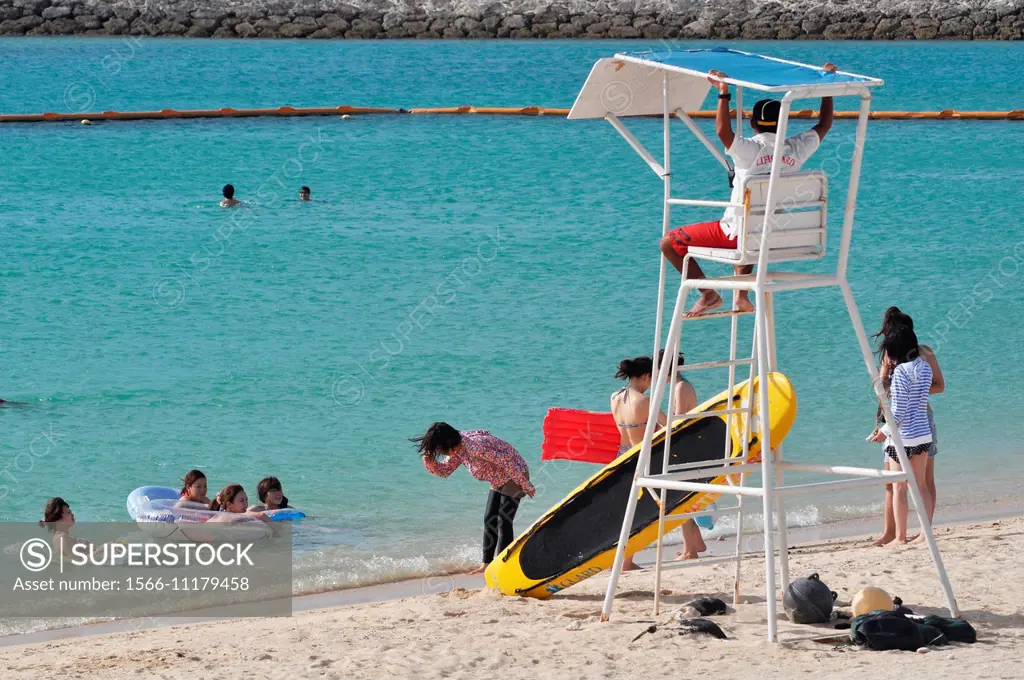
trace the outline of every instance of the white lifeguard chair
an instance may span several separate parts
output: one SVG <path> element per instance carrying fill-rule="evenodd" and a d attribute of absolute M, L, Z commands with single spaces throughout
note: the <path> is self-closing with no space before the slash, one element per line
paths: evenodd
<path fill-rule="evenodd" d="M 741 407 L 717 412 L 745 431 L 742 455 L 730 457 L 728 436 L 723 460 L 670 466 L 667 454 L 661 471 L 650 470 L 651 445 L 658 423 L 653 416 L 669 388 L 667 416 L 671 423 L 702 416 L 674 415 L 671 395 L 678 371 L 728 367 L 728 393 L 734 395 L 736 366 L 748 366 L 750 384 L 768 385 L 768 374 L 777 370 L 772 295 L 785 291 L 838 286 L 842 293 L 867 370 L 888 422 L 893 422 L 868 340 L 846 276 L 872 88 L 884 84 L 879 79 L 843 72 L 829 73 L 817 67 L 729 49 L 718 48 L 617 54 L 597 61 L 569 114 L 569 119 L 606 119 L 664 182 L 662 235 L 670 230 L 672 206 L 731 208 L 740 211 L 737 249 L 689 248 L 665 344 L 671 359 L 660 366 L 652 387 L 652 415 L 648 421 L 604 603 L 603 620 L 610 616 L 639 494 L 645 489 L 660 491 L 661 523 L 664 527 L 666 490 L 735 494 L 736 507 L 672 515 L 672 519 L 733 514 L 738 518 L 735 554 L 662 565 L 662 534 L 659 530 L 655 571 L 655 614 L 659 606 L 662 569 L 735 561 L 734 602 L 738 603 L 743 531 L 743 498 L 750 496 L 762 498 L 762 508 L 768 639 L 777 642 L 777 599 L 789 584 L 785 499 L 792 495 L 906 481 L 952 617 L 958 616 L 956 600 L 896 427 L 892 437 L 904 472 L 837 465 L 806 464 L 783 460 L 781 444 L 772 446 L 769 428 L 760 427 L 762 457 L 759 463 L 747 459 L 747 443 L 762 414 L 769 413 L 768 389 L 761 389 Z M 711 87 L 707 79 L 711 70 L 727 73 L 725 80 L 736 88 L 736 135 L 743 135 L 743 89 L 783 95 L 770 175 L 748 175 L 742 182 L 743 203 L 672 197 L 670 125 L 677 117 L 732 175 L 729 161 L 686 112 L 700 109 Z M 861 98 L 837 266 L 832 274 L 774 271 L 775 264 L 822 259 L 827 247 L 828 177 L 818 170 L 784 174 L 780 160 L 793 100 L 824 96 Z M 683 322 L 731 318 L 730 359 L 677 367 Z M 698 287 L 734 291 L 733 309 L 684 319 L 689 291 Z M 622 119 L 637 116 L 662 118 L 665 159 L 661 164 L 623 124 Z M 737 358 L 738 315 L 735 292 L 752 291 L 755 305 L 752 357 Z M 685 274 L 690 257 L 737 265 L 757 265 L 753 274 L 686 280 Z M 785 486 L 786 470 L 838 475 L 849 479 Z M 666 262 L 662 257 L 653 357 L 658 357 L 663 325 Z M 730 484 L 712 485 L 695 481 L 725 475 Z M 761 486 L 747 485 L 747 474 L 761 471 Z M 664 448 L 670 450 L 671 427 L 667 430 Z M 782 583 L 776 583 L 776 551 Z"/>

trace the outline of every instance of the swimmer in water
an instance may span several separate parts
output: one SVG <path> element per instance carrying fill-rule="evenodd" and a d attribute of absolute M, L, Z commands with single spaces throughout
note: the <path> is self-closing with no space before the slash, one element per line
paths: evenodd
<path fill-rule="evenodd" d="M 209 509 L 211 502 L 207 495 L 208 491 L 208 483 L 205 474 L 196 468 L 188 472 L 183 480 L 183 486 L 180 493 L 179 500 L 176 504 L 177 507 L 187 507 Z"/>
<path fill-rule="evenodd" d="M 72 551 L 75 545 L 81 545 L 88 546 L 91 553 L 96 556 L 96 549 L 106 544 L 94 544 L 88 541 L 72 537 L 70 531 L 76 521 L 74 514 L 69 504 L 61 496 L 49 499 L 44 509 L 44 518 L 39 521 L 39 525 L 51 532 L 51 539 L 54 549 L 69 557 L 74 555 Z"/>
<path fill-rule="evenodd" d="M 258 484 L 257 492 L 260 503 L 249 507 L 248 512 L 261 512 L 289 508 L 288 499 L 284 496 L 281 483 L 279 479 L 272 476 L 263 478 Z"/>
<path fill-rule="evenodd" d="M 242 203 L 234 198 L 234 188 L 232 184 L 228 184 L 223 187 L 222 192 L 224 198 L 219 205 L 226 208 L 235 207 Z"/>
<path fill-rule="evenodd" d="M 311 189 L 307 186 L 301 186 L 299 193 L 299 197 L 300 201 L 306 202 L 311 200 Z"/>
<path fill-rule="evenodd" d="M 240 521 L 245 517 L 254 517 L 269 522 L 269 518 L 263 512 L 247 512 L 248 498 L 243 486 L 237 484 L 230 484 L 217 494 L 210 506 L 211 510 L 219 513 L 207 522 L 224 522 L 228 523 Z"/>

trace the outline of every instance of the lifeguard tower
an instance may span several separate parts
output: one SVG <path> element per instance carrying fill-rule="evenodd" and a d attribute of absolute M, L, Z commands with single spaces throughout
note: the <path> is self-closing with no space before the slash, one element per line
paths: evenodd
<path fill-rule="evenodd" d="M 807 464 L 784 460 L 782 446 L 771 443 L 769 427 L 759 427 L 762 414 L 769 414 L 768 389 L 761 389 L 777 370 L 772 296 L 785 291 L 838 287 L 842 293 L 867 371 L 890 424 L 893 420 L 847 276 L 851 240 L 872 89 L 883 84 L 879 79 L 843 72 L 827 72 L 818 67 L 729 49 L 710 49 L 623 53 L 597 61 L 569 114 L 569 119 L 607 119 L 663 182 L 663 235 L 671 228 L 673 207 L 736 208 L 740 215 L 736 250 L 691 248 L 683 264 L 683 273 L 691 257 L 734 265 L 757 265 L 753 274 L 680 281 L 665 343 L 667 360 L 660 366 L 652 387 L 651 407 L 655 413 L 669 387 L 668 419 L 670 423 L 709 415 L 674 414 L 671 396 L 678 371 L 728 368 L 728 394 L 735 394 L 737 367 L 748 367 L 750 384 L 757 386 L 740 407 L 710 413 L 727 416 L 730 432 L 742 432 L 736 439 L 744 443 L 741 455 L 729 450 L 733 437 L 727 437 L 724 459 L 672 466 L 665 455 L 662 470 L 651 470 L 651 447 L 658 419 L 649 417 L 604 603 L 603 620 L 610 616 L 639 493 L 659 494 L 662 530 L 665 522 L 665 495 L 667 490 L 735 495 L 736 506 L 671 516 L 672 522 L 686 517 L 736 515 L 738 527 L 735 554 L 662 565 L 662 539 L 658 538 L 655 572 L 655 614 L 658 610 L 662 569 L 735 561 L 734 602 L 738 600 L 742 550 L 744 497 L 761 498 L 762 504 L 768 639 L 777 642 L 777 597 L 789 584 L 785 501 L 789 496 L 910 480 L 909 491 L 952 616 L 958 616 L 957 605 L 897 428 L 892 437 L 904 472 L 838 465 Z M 750 175 L 743 181 L 743 202 L 672 197 L 671 142 L 673 119 L 680 120 L 731 174 L 733 168 L 716 143 L 710 140 L 686 112 L 700 110 L 711 86 L 707 79 L 711 70 L 727 73 L 725 81 L 736 88 L 736 135 L 743 135 L 743 91 L 749 90 L 782 97 L 771 174 Z M 833 273 L 785 272 L 775 268 L 786 263 L 822 259 L 827 250 L 828 177 L 820 171 L 785 173 L 780 159 L 794 100 L 821 97 L 859 97 L 860 103 L 837 264 Z M 729 359 L 677 367 L 683 324 L 717 319 L 731 319 Z M 689 290 L 700 287 L 734 292 L 732 310 L 684 318 Z M 626 127 L 623 119 L 639 116 L 662 118 L 663 158 L 660 163 Z M 752 291 L 755 307 L 751 357 L 737 357 L 738 318 L 735 291 Z M 662 257 L 653 356 L 657 359 L 663 331 L 666 264 Z M 786 486 L 786 471 L 839 475 L 846 479 Z M 761 461 L 748 460 L 747 450 L 752 431 L 761 436 Z M 748 474 L 760 471 L 760 485 L 748 484 Z M 729 484 L 711 484 L 701 481 L 724 476 Z M 667 429 L 665 450 L 669 450 L 672 427 Z M 776 552 L 781 579 L 776 581 Z"/>

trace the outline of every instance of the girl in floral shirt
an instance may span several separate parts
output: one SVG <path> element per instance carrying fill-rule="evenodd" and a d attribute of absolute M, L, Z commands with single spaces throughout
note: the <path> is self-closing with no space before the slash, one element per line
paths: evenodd
<path fill-rule="evenodd" d="M 436 476 L 447 477 L 462 464 L 476 479 L 490 483 L 491 489 L 485 510 L 482 566 L 472 573 L 483 572 L 496 555 L 505 549 L 514 539 L 513 520 L 521 500 L 525 495 L 533 496 L 536 488 L 530 483 L 528 465 L 511 445 L 483 430 L 459 431 L 445 422 L 434 422 L 424 435 L 410 440 L 417 444 L 427 470 Z"/>

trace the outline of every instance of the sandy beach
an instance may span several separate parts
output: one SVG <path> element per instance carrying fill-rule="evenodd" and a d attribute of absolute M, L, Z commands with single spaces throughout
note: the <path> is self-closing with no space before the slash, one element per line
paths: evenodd
<path fill-rule="evenodd" d="M 940 527 L 936 532 L 964 617 L 978 629 L 979 643 L 930 649 L 929 654 L 866 651 L 843 645 L 813 642 L 809 638 L 829 635 L 831 628 L 780 623 L 781 645 L 766 643 L 762 564 L 755 556 L 745 562 L 740 607 L 716 619 L 729 638 L 723 641 L 700 635 L 681 635 L 670 626 L 671 613 L 696 596 L 713 595 L 731 602 L 731 564 L 665 572 L 662 615 L 653 617 L 652 573 L 645 571 L 624 574 L 612 622 L 601 624 L 598 618 L 607 574 L 595 577 L 549 601 L 507 598 L 486 590 L 457 587 L 447 592 L 303 612 L 290 618 L 217 621 L 7 647 L 0 651 L 5 678 L 191 678 L 225 674 L 251 678 L 479 678 L 501 676 L 542 678 L 655 677 L 662 673 L 691 675 L 695 671 L 731 678 L 816 677 L 872 678 L 902 674 L 932 678 L 1014 678 L 1020 677 L 1019 661 L 1024 647 L 1024 568 L 1019 557 L 1024 544 L 1024 517 Z M 791 549 L 793 577 L 815 573 L 846 602 L 864 585 L 876 585 L 903 599 L 915 612 L 945 614 L 940 587 L 924 545 L 872 548 L 863 537 L 805 544 Z M 632 640 L 654 622 L 665 623 L 657 632 Z M 423 583 L 424 590 L 442 590 L 443 579 Z"/>

